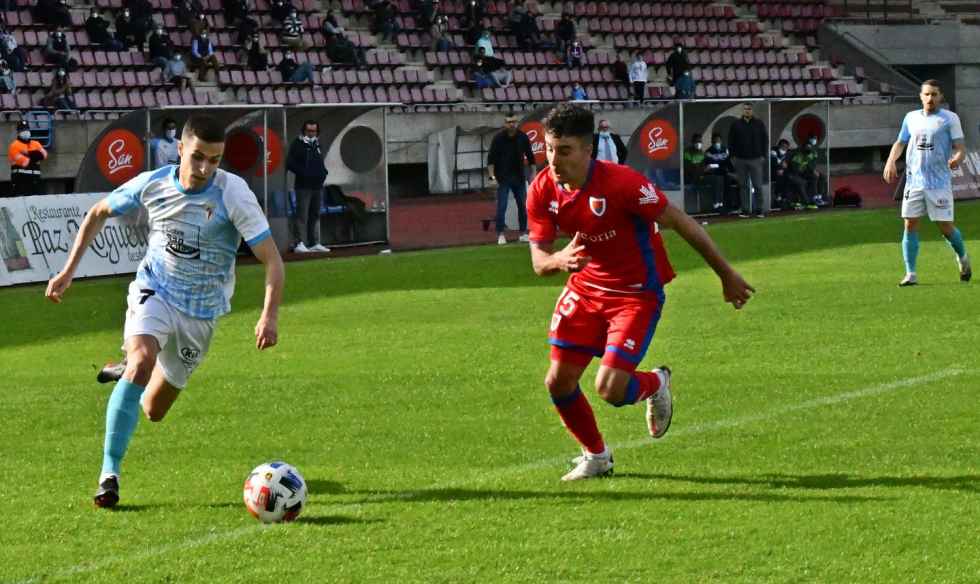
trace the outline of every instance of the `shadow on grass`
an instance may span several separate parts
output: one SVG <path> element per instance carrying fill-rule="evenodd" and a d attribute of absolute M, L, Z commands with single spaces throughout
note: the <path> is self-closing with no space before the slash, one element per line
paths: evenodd
<path fill-rule="evenodd" d="M 162 503 L 153 503 L 139 504 L 127 503 L 125 504 L 119 504 L 112 508 L 104 510 L 113 513 L 128 513 L 152 511 L 157 509 L 161 509 L 169 506 Z"/>
<path fill-rule="evenodd" d="M 821 496 L 768 493 L 763 494 L 745 493 L 686 492 L 659 492 L 655 491 L 617 492 L 572 490 L 572 486 L 556 486 L 554 490 L 542 491 L 496 490 L 484 490 L 455 488 L 394 491 L 350 491 L 346 494 L 363 495 L 364 499 L 355 499 L 349 504 L 372 504 L 394 502 L 439 502 L 537 500 L 580 502 L 618 502 L 658 500 L 663 501 L 697 502 L 712 501 L 745 501 L 775 503 L 823 502 L 846 503 L 862 503 L 888 500 L 882 497 L 849 495 Z M 615 481 L 617 477 L 609 477 L 600 482 Z M 632 475 L 617 475 L 624 478 Z"/>
<path fill-rule="evenodd" d="M 373 519 L 357 518 L 346 516 L 335 515 L 327 516 L 308 516 L 302 515 L 294 522 L 298 525 L 307 525 L 328 526 L 345 525 L 364 524 L 383 523 L 382 519 Z"/>
<path fill-rule="evenodd" d="M 888 476 L 862 476 L 840 473 L 813 475 L 799 475 L 779 474 L 752 476 L 692 476 L 657 474 L 636 474 L 618 475 L 644 479 L 717 485 L 738 485 L 761 486 L 776 489 L 795 489 L 821 491 L 830 490 L 874 487 L 895 488 L 920 487 L 945 491 L 958 491 L 966 493 L 980 493 L 980 475 L 968 475 L 941 477 L 919 476 L 906 477 Z"/>
<path fill-rule="evenodd" d="M 344 486 L 339 482 L 320 479 L 307 479 L 307 489 L 309 494 L 314 495 L 341 494 L 346 492 Z"/>

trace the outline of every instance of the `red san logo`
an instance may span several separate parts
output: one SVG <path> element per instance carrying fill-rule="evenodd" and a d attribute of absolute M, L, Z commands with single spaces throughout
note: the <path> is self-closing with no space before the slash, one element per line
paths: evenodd
<path fill-rule="evenodd" d="M 665 160 L 671 157 L 677 150 L 678 140 L 677 132 L 670 122 L 660 119 L 654 119 L 647 122 L 642 128 L 639 136 L 643 153 L 652 160 Z"/>
<path fill-rule="evenodd" d="M 536 164 L 543 164 L 546 159 L 544 134 L 545 134 L 543 125 L 538 121 L 528 121 L 520 126 L 520 130 L 528 136 Z"/>
<path fill-rule="evenodd" d="M 142 140 L 129 130 L 123 129 L 115 129 L 106 133 L 100 141 L 96 153 L 97 162 L 100 170 L 107 180 L 115 186 L 120 185 L 144 170 L 144 149 Z"/>

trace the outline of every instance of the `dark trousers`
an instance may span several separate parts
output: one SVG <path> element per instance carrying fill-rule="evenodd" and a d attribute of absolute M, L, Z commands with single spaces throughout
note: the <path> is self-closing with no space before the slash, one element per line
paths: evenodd
<path fill-rule="evenodd" d="M 638 101 L 643 101 L 645 98 L 646 86 L 646 82 L 637 81 L 632 83 L 633 93 L 633 98 Z"/>
<path fill-rule="evenodd" d="M 293 235 L 296 240 L 301 241 L 308 247 L 320 244 L 320 212 L 322 197 L 322 189 L 296 189 L 296 212 L 293 218 Z"/>
<path fill-rule="evenodd" d="M 31 175 L 15 172 L 11 172 L 11 196 L 30 196 L 43 194 L 42 184 L 39 175 Z"/>
<path fill-rule="evenodd" d="M 506 180 L 498 176 L 496 222 L 496 231 L 498 235 L 502 233 L 506 230 L 506 212 L 510 194 L 512 191 L 517 205 L 519 226 L 520 232 L 523 234 L 527 233 L 526 196 L 526 184 L 523 178 L 517 178 Z"/>
<path fill-rule="evenodd" d="M 741 189 L 742 212 L 747 214 L 754 213 L 765 213 L 763 186 L 763 168 L 766 158 L 760 157 L 753 159 L 734 158 L 733 162 Z M 754 197 L 752 193 L 754 188 Z"/>
<path fill-rule="evenodd" d="M 794 190 L 799 194 L 799 203 L 805 205 L 813 204 L 814 199 L 817 194 L 817 177 L 815 173 L 806 173 L 802 174 L 792 173 L 787 173 L 786 176 L 788 182 L 792 185 Z"/>

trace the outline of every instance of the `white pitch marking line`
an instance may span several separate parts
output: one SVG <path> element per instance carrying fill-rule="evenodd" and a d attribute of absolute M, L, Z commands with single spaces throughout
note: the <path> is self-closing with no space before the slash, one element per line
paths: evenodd
<path fill-rule="evenodd" d="M 786 414 L 873 396 L 904 388 L 912 387 L 964 374 L 966 370 L 951 367 L 929 374 L 880 384 L 849 392 L 808 400 L 797 404 L 779 407 L 760 414 L 699 424 L 671 432 L 671 439 L 737 427 L 774 418 Z M 214 532 L 178 543 L 151 548 L 129 556 L 110 558 L 97 562 L 78 565 L 49 574 L 44 574 L 18 581 L 17 584 L 31 584 L 46 579 L 57 580 L 100 570 L 124 561 L 128 562 L 195 548 L 219 541 L 232 540 L 267 527 L 260 524 L 224 532 Z M 567 461 L 567 456 L 543 459 L 532 463 L 508 466 L 492 473 L 492 477 L 488 477 L 485 473 L 474 481 L 483 483 L 489 478 L 547 467 Z M 612 446 L 615 451 L 651 445 L 652 439 L 640 439 Z M 349 507 L 360 507 L 363 502 L 328 506 L 333 511 Z M 408 493 L 399 497 L 385 496 L 386 499 L 413 499 L 415 494 Z M 446 488 L 454 484 L 466 484 L 472 481 L 454 481 L 449 485 L 428 488 Z M 422 492 L 427 489 L 420 489 L 416 492 Z"/>

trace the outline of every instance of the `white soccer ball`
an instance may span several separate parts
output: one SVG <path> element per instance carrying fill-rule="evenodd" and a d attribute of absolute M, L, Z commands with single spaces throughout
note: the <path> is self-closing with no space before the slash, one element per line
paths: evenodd
<path fill-rule="evenodd" d="M 305 480 L 296 468 L 282 461 L 272 461 L 258 466 L 249 474 L 244 483 L 243 497 L 246 508 L 255 518 L 264 523 L 288 522 L 297 518 L 305 505 L 307 498 L 307 486 Z"/>

